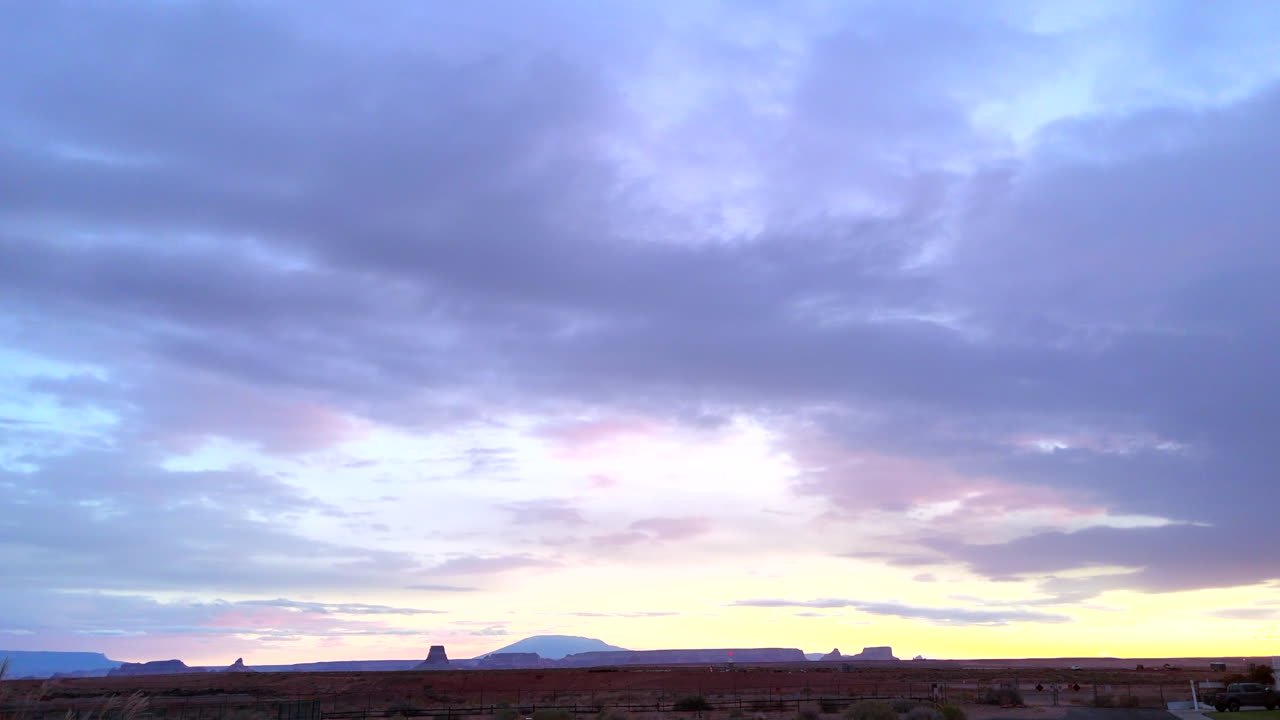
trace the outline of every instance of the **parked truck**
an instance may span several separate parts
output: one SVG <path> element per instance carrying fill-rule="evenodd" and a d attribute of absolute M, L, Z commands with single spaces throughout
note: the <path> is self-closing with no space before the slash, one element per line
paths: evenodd
<path fill-rule="evenodd" d="M 1280 706 L 1280 694 L 1275 689 L 1259 683 L 1234 683 L 1227 685 L 1225 690 L 1207 695 L 1204 699 L 1204 703 L 1212 706 L 1220 712 L 1225 711 L 1235 712 L 1246 706 L 1259 706 L 1264 707 L 1268 710 L 1273 710 Z"/>

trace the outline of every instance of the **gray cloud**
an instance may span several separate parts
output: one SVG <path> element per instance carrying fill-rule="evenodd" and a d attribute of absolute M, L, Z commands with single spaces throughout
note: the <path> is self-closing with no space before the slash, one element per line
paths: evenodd
<path fill-rule="evenodd" d="M 1016 608 L 993 609 L 944 607 L 928 607 L 886 602 L 875 602 L 838 598 L 824 598 L 805 601 L 782 599 L 765 598 L 734 601 L 730 606 L 775 608 L 804 607 L 828 609 L 841 608 L 851 608 L 863 613 L 894 616 L 916 620 L 921 620 L 940 625 L 967 626 L 1001 626 L 1017 622 L 1042 623 L 1064 623 L 1072 621 L 1070 616 Z"/>
<path fill-rule="evenodd" d="M 958 562 L 989 578 L 1036 577 L 1059 600 L 1121 587 L 1155 591 L 1253 584 L 1276 576 L 1273 563 L 1210 561 L 1213 547 L 1276 545 L 1273 425 L 1280 407 L 1271 379 L 1280 333 L 1269 319 L 1278 300 L 1275 187 L 1280 90 L 1246 52 L 1266 57 L 1277 28 L 1273 11 L 1223 9 L 1186 43 L 1187 10 L 1140 11 L 1081 29 L 1036 30 L 1021 10 L 857 6 L 817 18 L 765 2 L 713 22 L 671 23 L 676 6 L 600 11 L 572 3 L 505 5 L 497 35 L 460 30 L 490 26 L 483 9 L 431 8 L 387 2 L 366 23 L 296 3 L 36 3 L 0 9 L 0 63 L 14 71 L 0 85 L 0 343 L 88 371 L 27 378 L 13 406 L 32 399 L 108 420 L 88 431 L 20 418 L 4 420 L 0 503 L 24 509 L 0 519 L 0 579 L 21 587 L 280 592 L 356 585 L 444 590 L 416 579 L 555 566 L 520 553 L 456 556 L 429 567 L 414 555 L 303 538 L 295 529 L 303 514 L 350 514 L 266 473 L 164 471 L 162 458 L 222 437 L 283 457 L 334 447 L 363 419 L 423 432 L 511 414 L 552 417 L 586 407 L 661 417 L 691 427 L 743 413 L 783 431 L 782 449 L 805 461 L 804 436 L 816 432 L 849 455 L 895 455 L 950 469 L 955 479 L 861 466 L 806 464 L 793 489 L 849 516 L 955 497 L 977 477 L 999 479 L 997 490 L 873 557 L 903 567 Z M 1010 543 L 978 545 L 947 527 L 959 517 L 996 517 L 1038 501 L 1180 520 L 1160 528 L 1039 529 Z M 1103 100 L 1014 140 L 978 116 L 1033 111 L 1016 101 L 1067 72 L 1091 70 Z M 592 541 L 603 547 L 706 534 L 710 521 L 694 516 L 643 519 Z M 479 446 L 462 452 L 468 478 L 510 479 L 517 471 L 510 451 Z M 519 517 L 574 524 L 581 518 L 569 505 L 505 503 Z M 983 621 L 981 616 L 872 604 L 886 615 Z M 1054 572 L 1100 565 L 1133 567 L 1130 574 L 1059 580 Z M 750 27 L 781 27 L 793 40 L 746 40 Z M 1128 67 L 1081 67 L 1117 46 Z M 675 57 L 691 79 L 679 88 L 661 64 Z M 1048 437 L 1068 443 L 1050 453 L 1026 445 Z M 654 76 L 663 80 L 663 101 L 643 92 Z"/>
<path fill-rule="evenodd" d="M 346 635 L 393 636 L 422 635 L 423 630 L 398 627 L 364 617 L 358 619 L 338 618 L 334 615 L 383 616 L 427 614 L 438 611 L 389 607 L 356 603 L 317 603 L 285 599 L 234 601 L 160 601 L 145 595 L 64 591 L 53 592 L 36 589 L 19 597 L 7 597 L 0 604 L 0 610 L 15 622 L 36 629 L 23 634 L 43 637 L 54 632 L 91 637 L 202 636 L 252 635 L 325 637 Z M 274 610 L 288 610 L 284 615 Z"/>
<path fill-rule="evenodd" d="M 1010 575 L 1049 576 L 1042 586 L 1049 592 L 1080 598 L 1110 589 L 1134 587 L 1157 593 L 1202 587 L 1226 587 L 1241 586 L 1276 577 L 1278 569 L 1263 556 L 1246 554 L 1231 563 L 1221 563 L 1213 546 L 1218 542 L 1237 543 L 1241 548 L 1257 536 L 1255 529 L 1236 526 L 1221 528 L 1187 525 L 1175 525 L 1155 528 L 1093 528 L 1070 533 L 1042 533 L 999 545 L 960 545 L 947 548 L 954 557 L 966 561 L 978 572 L 993 576 Z M 1055 578 L 1052 573 L 1091 567 L 1111 567 L 1132 568 L 1132 572 L 1079 578 Z"/>

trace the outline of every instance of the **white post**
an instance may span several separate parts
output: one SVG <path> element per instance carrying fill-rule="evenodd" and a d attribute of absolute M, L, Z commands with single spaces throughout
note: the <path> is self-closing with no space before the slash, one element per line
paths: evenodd
<path fill-rule="evenodd" d="M 1199 711 L 1198 698 L 1196 691 L 1195 681 L 1191 680 L 1190 682 L 1193 699 L 1193 709 L 1198 712 Z"/>

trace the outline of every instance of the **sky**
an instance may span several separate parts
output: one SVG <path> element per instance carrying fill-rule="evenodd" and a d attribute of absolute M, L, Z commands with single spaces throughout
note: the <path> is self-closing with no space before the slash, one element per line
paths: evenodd
<path fill-rule="evenodd" d="M 430 644 L 466 658 L 538 633 L 585 635 L 631 649 L 796 646 L 813 653 L 891 644 L 900 657 L 1280 655 L 1280 381 L 1280 5 L 1257 2 L 926 2 L 478 0 L 470 3 L 141 0 L 0 0 L 0 503 L 0 648 L 101 651 L 116 659 L 216 664 L 425 657 Z"/>

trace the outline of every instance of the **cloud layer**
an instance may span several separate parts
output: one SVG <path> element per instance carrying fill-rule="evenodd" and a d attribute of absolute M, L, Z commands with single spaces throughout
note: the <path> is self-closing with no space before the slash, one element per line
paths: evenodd
<path fill-rule="evenodd" d="M 1264 600 L 1278 572 L 1268 553 L 1222 551 L 1277 546 L 1274 424 L 1280 405 L 1271 377 L 1280 337 L 1271 309 L 1280 303 L 1280 212 L 1271 197 L 1280 157 L 1280 79 L 1265 59 L 1279 52 L 1280 14 L 1262 7 L 1149 4 L 1087 10 L 1066 3 L 954 9 L 908 3 L 658 3 L 639 8 L 571 2 L 437 7 L 390 1 L 359 16 L 293 2 L 42 2 L 0 7 L 0 118 L 0 582 L 40 591 L 245 603 L 236 608 L 413 619 L 407 592 L 450 598 L 439 610 L 466 618 L 469 598 L 496 598 L 543 573 L 603 588 L 653 568 L 713 567 L 697 594 L 710 609 L 730 603 L 715 583 L 762 574 L 742 554 L 876 566 L 931 602 L 755 600 L 755 608 L 848 608 L 882 618 L 954 625 L 1059 624 L 1096 595 L 1243 589 Z M 1003 581 L 1067 607 L 952 608 L 925 589 L 958 578 Z M 605 593 L 578 617 L 626 619 L 649 614 Z M 864 594 L 805 575 L 805 594 Z M 1243 604 L 1200 617 L 1272 618 Z M 31 608 L 23 633 L 59 625 Z M 124 630 L 107 609 L 85 631 Z"/>

